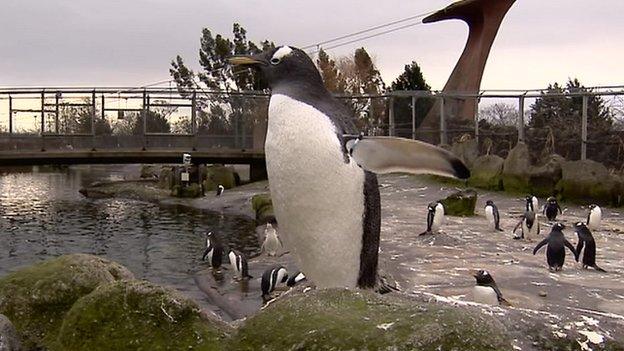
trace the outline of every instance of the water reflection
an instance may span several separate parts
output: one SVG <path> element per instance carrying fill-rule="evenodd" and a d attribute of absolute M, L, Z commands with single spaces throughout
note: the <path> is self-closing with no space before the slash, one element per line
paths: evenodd
<path fill-rule="evenodd" d="M 204 242 L 204 232 L 211 231 L 219 233 L 226 243 L 250 256 L 259 254 L 254 229 L 254 223 L 246 218 L 207 214 L 179 207 L 162 208 L 154 204 L 122 199 L 87 199 L 78 193 L 79 188 L 94 181 L 122 179 L 126 171 L 123 167 L 108 168 L 100 166 L 93 166 L 50 171 L 14 172 L 0 174 L 0 273 L 5 273 L 40 260 L 68 253 L 88 253 L 106 257 L 125 265 L 137 276 L 157 283 L 171 285 L 195 298 L 203 297 L 193 282 L 192 273 L 207 266 L 201 260 Z"/>

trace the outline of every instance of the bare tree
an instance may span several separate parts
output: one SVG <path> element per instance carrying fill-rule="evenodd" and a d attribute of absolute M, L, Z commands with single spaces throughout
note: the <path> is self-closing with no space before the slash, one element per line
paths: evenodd
<path fill-rule="evenodd" d="M 493 125 L 500 126 L 512 126 L 516 125 L 518 118 L 518 110 L 513 104 L 498 102 L 480 109 L 479 113 L 479 117 L 487 121 Z"/>

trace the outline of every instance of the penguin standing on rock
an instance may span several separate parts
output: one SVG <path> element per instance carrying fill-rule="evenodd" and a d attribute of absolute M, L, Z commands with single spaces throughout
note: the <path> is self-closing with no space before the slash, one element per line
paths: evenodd
<path fill-rule="evenodd" d="M 600 226 L 602 218 L 602 212 L 600 207 L 594 204 L 593 204 L 589 206 L 590 211 L 589 212 L 587 222 L 587 227 L 592 230 L 597 230 Z"/>
<path fill-rule="evenodd" d="M 248 263 L 246 258 L 243 254 L 238 251 L 234 250 L 230 250 L 228 254 L 229 261 L 231 266 L 233 270 L 237 274 L 240 279 L 253 278 L 248 272 Z"/>
<path fill-rule="evenodd" d="M 222 195 L 225 189 L 223 185 L 219 184 L 217 188 L 216 196 L 218 197 Z"/>
<path fill-rule="evenodd" d="M 270 299 L 270 294 L 274 291 L 276 287 L 280 284 L 286 283 L 288 280 L 288 273 L 285 267 L 279 265 L 268 269 L 263 273 L 261 280 L 261 288 L 263 300 L 266 301 Z"/>
<path fill-rule="evenodd" d="M 492 200 L 487 200 L 486 203 L 485 210 L 485 214 L 486 218 L 494 230 L 500 231 L 504 231 L 500 228 L 500 216 L 497 207 Z"/>
<path fill-rule="evenodd" d="M 222 262 L 222 258 L 224 251 L 223 247 L 220 241 L 216 235 L 209 231 L 206 235 L 206 247 L 201 260 L 208 261 L 211 266 L 216 269 L 220 267 Z"/>
<path fill-rule="evenodd" d="M 578 255 L 575 249 L 569 241 L 565 237 L 562 231 L 565 227 L 562 223 L 555 223 L 549 235 L 536 246 L 533 251 L 533 255 L 535 255 L 539 249 L 545 245 L 548 245 L 546 252 L 548 266 L 550 271 L 558 271 L 562 269 L 565 259 L 565 246 L 574 254 L 576 260 L 578 261 Z"/>
<path fill-rule="evenodd" d="M 261 247 L 261 252 L 266 252 L 268 256 L 275 256 L 279 250 L 281 250 L 283 247 L 281 240 L 279 238 L 275 229 L 271 223 L 267 223 L 265 230 L 265 238 Z"/>
<path fill-rule="evenodd" d="M 302 49 L 286 46 L 281 46 L 253 56 L 235 56 L 229 59 L 230 64 L 258 69 L 271 91 L 268 114 L 268 125 L 265 146 L 266 165 L 272 200 L 284 243 L 308 278 L 321 288 L 336 287 L 376 288 L 380 283 L 377 274 L 380 226 L 380 198 L 376 173 L 405 172 L 417 174 L 427 173 L 466 179 L 471 174 L 462 161 L 449 152 L 429 144 L 402 138 L 361 136 L 355 127 L 353 114 L 326 89 L 321 76 L 314 63 Z"/>
<path fill-rule="evenodd" d="M 545 214 L 549 221 L 555 221 L 558 214 L 561 213 L 562 215 L 562 211 L 555 197 L 549 197 L 543 209 L 543 214 Z"/>
<path fill-rule="evenodd" d="M 473 290 L 473 300 L 480 303 L 492 305 L 510 305 L 508 301 L 504 299 L 501 292 L 493 278 L 489 272 L 485 270 L 479 270 L 479 271 L 472 273 L 476 280 L 476 285 Z"/>
<path fill-rule="evenodd" d="M 596 265 L 596 246 L 595 241 L 591 232 L 587 226 L 583 222 L 579 222 L 574 225 L 574 229 L 578 236 L 578 242 L 576 250 L 576 261 L 578 262 L 580 257 L 584 269 L 587 269 L 587 267 L 592 267 L 598 271 L 602 272 L 606 272 L 605 270 Z"/>

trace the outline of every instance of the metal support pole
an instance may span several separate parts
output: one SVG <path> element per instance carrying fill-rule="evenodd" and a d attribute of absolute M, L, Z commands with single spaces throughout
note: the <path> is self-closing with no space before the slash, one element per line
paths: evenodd
<path fill-rule="evenodd" d="M 12 101 L 12 97 L 13 96 L 9 95 L 9 135 L 12 136 L 13 132 L 13 112 Z"/>
<path fill-rule="evenodd" d="M 581 160 L 585 160 L 587 155 L 586 156 L 587 138 L 588 113 L 588 95 L 583 95 L 582 98 L 582 133 L 581 138 L 582 136 L 581 151 Z"/>
<path fill-rule="evenodd" d="M 196 123 L 196 112 L 197 104 L 196 95 L 196 91 L 193 91 L 191 103 L 191 128 L 190 132 L 193 136 L 193 151 L 197 150 L 197 131 L 198 129 Z"/>
<path fill-rule="evenodd" d="M 369 129 L 367 132 L 368 135 L 370 133 L 370 129 L 375 123 L 374 122 L 374 114 L 373 101 L 373 97 L 369 98 L 369 111 L 368 115 L 369 121 L 370 124 L 367 125 L 367 129 Z"/>
<path fill-rule="evenodd" d="M 96 96 L 95 89 L 92 93 L 91 104 L 91 114 L 90 112 L 91 120 L 91 135 L 92 147 L 92 151 L 96 150 L 95 144 L 96 146 L 96 140 L 95 142 L 96 136 Z"/>
<path fill-rule="evenodd" d="M 147 145 L 147 138 L 146 134 L 147 126 L 147 103 L 148 105 L 147 98 L 147 94 L 145 90 L 143 92 L 143 96 L 141 116 L 143 124 L 142 132 L 143 136 L 142 135 L 143 145 L 143 149 L 145 152 Z"/>
<path fill-rule="evenodd" d="M 105 97 L 103 93 L 101 96 L 101 116 L 102 120 L 104 120 L 106 119 L 105 110 Z"/>
<path fill-rule="evenodd" d="M 447 143 L 447 130 L 445 118 L 444 103 L 444 97 L 440 97 L 440 144 L 442 145 L 446 145 Z"/>
<path fill-rule="evenodd" d="M 414 94 L 411 98 L 411 104 L 412 124 L 412 139 L 416 140 L 416 97 Z"/>
<path fill-rule="evenodd" d="M 41 151 L 45 151 L 45 141 L 44 137 L 45 131 L 45 91 L 42 91 L 41 94 Z"/>
<path fill-rule="evenodd" d="M 518 119 L 518 142 L 525 142 L 524 120 L 524 103 L 525 99 L 524 95 L 519 97 Z"/>
<path fill-rule="evenodd" d="M 474 123 L 474 127 L 475 139 L 478 146 L 479 144 L 479 97 L 478 97 L 476 98 L 475 99 L 475 112 Z"/>
<path fill-rule="evenodd" d="M 57 92 L 55 95 L 55 134 L 58 135 L 59 133 L 59 106 L 60 92 Z"/>
<path fill-rule="evenodd" d="M 392 95 L 389 99 L 389 136 L 395 136 L 395 124 L 394 105 L 394 98 Z"/>

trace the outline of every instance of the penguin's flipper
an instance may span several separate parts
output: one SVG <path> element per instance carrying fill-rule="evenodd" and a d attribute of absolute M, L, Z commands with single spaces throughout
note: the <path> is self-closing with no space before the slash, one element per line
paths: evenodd
<path fill-rule="evenodd" d="M 566 239 L 564 237 L 564 244 L 574 255 L 575 257 L 575 259 L 578 263 L 579 256 L 579 252 L 577 252 L 573 245 Z"/>
<path fill-rule="evenodd" d="M 583 240 L 579 238 L 579 240 L 576 248 L 575 255 L 575 259 L 577 263 L 579 261 L 579 257 L 580 253 L 583 248 L 584 244 L 584 240 Z"/>
<path fill-rule="evenodd" d="M 461 160 L 450 152 L 436 146 L 420 141 L 402 138 L 377 136 L 360 136 L 356 138 L 352 136 L 345 136 L 347 150 L 356 163 L 362 168 L 379 174 L 401 172 L 416 174 L 432 174 L 463 179 L 469 178 L 470 172 Z"/>
<path fill-rule="evenodd" d="M 537 245 L 534 249 L 533 251 L 533 255 L 535 255 L 539 249 L 548 243 L 549 239 L 548 237 L 544 239 L 539 243 Z"/>
<path fill-rule="evenodd" d="M 205 261 L 207 256 L 211 249 L 211 247 L 207 247 L 204 252 L 202 256 L 202 261 Z"/>

